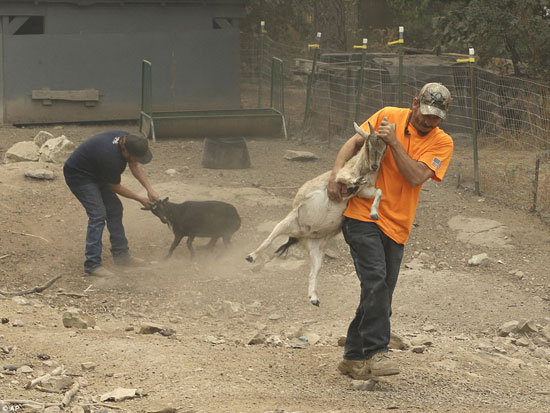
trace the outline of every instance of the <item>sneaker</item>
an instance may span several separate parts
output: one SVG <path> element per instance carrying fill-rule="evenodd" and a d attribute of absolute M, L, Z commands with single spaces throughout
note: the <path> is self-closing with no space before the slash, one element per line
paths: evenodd
<path fill-rule="evenodd" d="M 138 267 L 146 265 L 145 260 L 135 257 L 129 255 L 121 257 L 115 258 L 114 257 L 114 261 L 115 265 L 119 266 L 130 267 Z"/>
<path fill-rule="evenodd" d="M 366 360 L 365 364 L 370 371 L 373 376 L 387 376 L 399 374 L 400 370 L 397 364 L 389 358 L 388 354 L 384 352 L 373 354 L 373 356 L 370 359 Z"/>
<path fill-rule="evenodd" d="M 101 265 L 89 271 L 87 270 L 85 271 L 88 276 L 108 277 L 114 276 L 114 273 L 108 270 L 104 267 Z"/>
<path fill-rule="evenodd" d="M 337 367 L 340 372 L 345 375 L 351 376 L 354 380 L 369 380 L 372 376 L 369 369 L 364 360 L 349 360 L 344 358 L 338 365 Z"/>

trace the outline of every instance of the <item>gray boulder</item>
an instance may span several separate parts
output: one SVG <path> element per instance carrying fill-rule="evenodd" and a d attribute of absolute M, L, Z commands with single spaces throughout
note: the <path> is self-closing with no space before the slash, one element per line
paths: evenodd
<path fill-rule="evenodd" d="M 39 157 L 40 161 L 61 164 L 65 162 L 75 149 L 75 145 L 63 135 L 56 138 L 50 139 L 44 143 L 40 149 L 39 153 L 40 153 Z"/>
<path fill-rule="evenodd" d="M 10 163 L 30 161 L 37 161 L 39 158 L 39 149 L 33 141 L 23 141 L 15 144 L 7 150 L 4 159 L 4 163 Z"/>

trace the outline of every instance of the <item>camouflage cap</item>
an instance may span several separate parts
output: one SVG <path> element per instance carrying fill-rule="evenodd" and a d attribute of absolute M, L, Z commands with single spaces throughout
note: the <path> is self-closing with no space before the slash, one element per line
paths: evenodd
<path fill-rule="evenodd" d="M 428 83 L 423 86 L 418 96 L 420 107 L 420 112 L 424 115 L 434 115 L 439 117 L 445 120 L 448 109 L 448 107 L 452 99 L 448 89 L 440 83 Z"/>

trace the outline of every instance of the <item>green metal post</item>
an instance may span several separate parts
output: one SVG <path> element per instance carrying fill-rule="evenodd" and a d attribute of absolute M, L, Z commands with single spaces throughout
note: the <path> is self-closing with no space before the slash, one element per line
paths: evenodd
<path fill-rule="evenodd" d="M 403 107 L 403 65 L 404 43 L 404 37 L 403 39 L 404 31 L 404 26 L 399 26 L 399 72 L 398 79 L 399 83 L 398 88 L 398 107 Z"/>
<path fill-rule="evenodd" d="M 139 130 L 142 131 L 143 125 L 144 100 L 145 89 L 145 66 L 147 61 L 143 59 L 142 63 L 141 78 L 141 96 L 140 109 L 139 126 Z"/>
<path fill-rule="evenodd" d="M 399 39 L 395 41 L 388 42 L 388 45 L 398 44 L 399 46 L 398 56 L 399 60 L 398 69 L 398 107 L 403 107 L 403 70 L 404 38 L 403 39 L 404 32 L 404 26 L 399 26 Z"/>
<path fill-rule="evenodd" d="M 368 39 L 363 37 L 363 44 L 358 46 L 354 44 L 354 48 L 359 48 L 363 49 L 361 57 L 361 61 L 360 68 L 358 83 L 356 95 L 355 110 L 354 118 L 355 122 L 359 123 L 358 117 L 359 117 L 362 93 L 364 80 L 364 69 L 366 61 L 366 52 Z"/>
<path fill-rule="evenodd" d="M 272 58 L 271 67 L 270 86 L 270 108 L 273 108 L 274 94 L 274 88 L 275 72 L 276 68 L 275 63 L 275 57 Z"/>
<path fill-rule="evenodd" d="M 143 133 L 143 119 L 147 118 L 150 128 L 147 137 L 151 137 L 155 143 L 156 140 L 153 117 L 152 98 L 152 64 L 146 60 L 142 60 L 142 67 L 141 90 L 141 104 L 139 128 L 140 132 Z"/>
<path fill-rule="evenodd" d="M 258 83 L 259 81 L 258 90 L 258 108 L 261 108 L 262 96 L 262 67 L 263 63 L 264 45 L 265 22 L 266 21 L 261 21 L 260 26 L 261 24 L 260 37 L 260 46 L 258 66 Z"/>
<path fill-rule="evenodd" d="M 533 184 L 533 203 L 530 212 L 534 212 L 533 213 L 537 212 L 537 202 L 538 192 L 539 172 L 540 168 L 541 156 L 537 155 L 536 159 L 535 168 L 535 174 Z"/>
<path fill-rule="evenodd" d="M 280 58 L 272 57 L 271 79 L 270 102 L 270 108 L 276 109 L 278 108 L 274 108 L 275 83 L 277 79 L 279 86 L 277 91 L 279 95 L 280 108 L 278 109 L 284 116 L 284 67 L 283 62 Z M 278 79 L 275 78 L 278 73 Z"/>
<path fill-rule="evenodd" d="M 281 59 L 280 62 L 280 101 L 281 106 L 280 110 L 284 117 L 285 112 L 284 103 L 284 63 Z"/>
<path fill-rule="evenodd" d="M 477 124 L 476 82 L 476 78 L 475 67 L 475 55 L 474 48 L 469 48 L 469 68 L 470 80 L 471 96 L 472 118 L 472 135 L 473 143 L 474 175 L 474 191 L 476 195 L 480 196 L 479 175 L 478 149 Z"/>
<path fill-rule="evenodd" d="M 281 106 L 280 110 L 284 117 L 285 112 L 284 97 L 284 63 L 281 59 L 280 67 L 281 71 L 280 86 L 280 96 Z"/>
<path fill-rule="evenodd" d="M 316 65 L 319 54 L 320 48 L 320 44 L 321 32 L 317 32 L 317 43 L 308 45 L 308 48 L 314 48 L 314 53 L 311 72 L 308 78 L 306 93 L 306 101 L 305 105 L 304 118 L 303 122 L 302 129 L 305 130 L 309 114 L 309 110 L 311 95 L 311 91 L 314 83 L 314 79 L 316 70 Z"/>

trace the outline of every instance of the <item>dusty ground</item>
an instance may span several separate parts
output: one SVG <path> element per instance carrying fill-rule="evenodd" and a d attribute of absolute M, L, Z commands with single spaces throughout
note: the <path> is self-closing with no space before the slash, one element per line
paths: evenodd
<path fill-rule="evenodd" d="M 24 389 L 27 382 L 61 365 L 83 384 L 70 406 L 93 404 L 116 387 L 142 389 L 143 397 L 109 403 L 108 411 L 139 412 L 157 411 L 172 406 L 182 412 L 356 412 L 388 410 L 448 412 L 550 411 L 550 362 L 544 358 L 550 351 L 541 331 L 550 324 L 550 228 L 536 217 L 472 195 L 470 191 L 456 189 L 456 168 L 450 167 L 446 184 L 425 184 L 394 299 L 393 330 L 407 342 L 432 342 L 421 349 L 393 350 L 391 356 L 401 364 L 402 374 L 378 382 L 374 391 L 354 390 L 351 380 L 335 371 L 343 350 L 336 342 L 345 332 L 357 304 L 360 289 L 344 241 L 338 237 L 335 258 L 327 258 L 319 279 L 320 308 L 312 306 L 307 299 L 307 264 L 298 250 L 262 269 L 255 269 L 243 259 L 263 240 L 274 223 L 286 215 L 298 185 L 331 167 L 338 143 L 330 149 L 311 141 L 301 145 L 295 140 L 248 140 L 252 167 L 247 170 L 209 170 L 201 168 L 202 140 L 163 140 L 153 144 L 154 160 L 145 169 L 158 193 L 176 202 L 192 199 L 220 199 L 235 203 L 243 222 L 228 251 L 219 244 L 214 251 L 200 250 L 192 263 L 183 242 L 170 261 L 162 260 L 173 238 L 169 229 L 134 202 L 125 200 L 125 223 L 132 253 L 147 260 L 147 268 L 119 273 L 109 280 L 83 276 L 82 266 L 86 219 L 84 211 L 66 188 L 59 165 L 47 165 L 59 176 L 54 181 L 37 181 L 23 177 L 24 170 L 45 167 L 36 163 L 0 165 L 0 291 L 18 291 L 37 286 L 58 275 L 63 277 L 42 293 L 22 296 L 25 300 L 0 297 L 0 361 L 0 399 L 59 403 L 64 395 Z M 78 144 L 91 134 L 114 128 L 137 129 L 132 124 L 15 129 L 10 127 L 0 128 L 0 157 L 14 142 L 32 139 L 41 128 L 66 137 Z M 70 329 L 63 327 L 62 314 L 69 307 L 78 307 L 97 321 L 95 329 Z M 497 330 L 505 321 L 530 319 L 539 331 L 526 336 L 498 337 Z M 321 156 L 319 162 L 293 163 L 282 158 L 286 149 L 309 150 Z M 137 334 L 143 322 L 154 322 L 176 330 L 172 336 Z M 304 335 L 314 342 L 316 333 L 320 340 L 304 349 L 291 347 L 292 337 Z M 468 266 L 467 260 L 479 253 L 488 253 L 489 265 L 482 267 Z M 281 343 L 247 344 L 254 337 L 279 336 Z M 127 171 L 122 181 L 137 190 L 139 186 Z M 106 236 L 105 265 L 112 268 Z M 82 370 L 83 362 L 94 362 L 94 370 Z M 29 410 L 12 401 L 11 409 Z M 59 293 L 78 293 L 84 297 L 75 298 Z M 171 168 L 178 170 L 174 177 L 164 172 Z M 206 239 L 197 239 L 196 246 L 205 245 Z"/>

